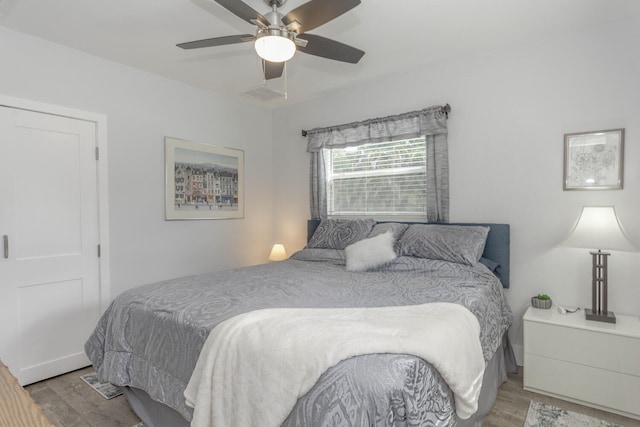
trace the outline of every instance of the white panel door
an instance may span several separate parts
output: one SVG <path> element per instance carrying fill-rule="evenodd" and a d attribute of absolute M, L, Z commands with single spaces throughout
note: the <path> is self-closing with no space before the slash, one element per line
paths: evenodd
<path fill-rule="evenodd" d="M 99 316 L 98 210 L 96 146 L 96 126 L 93 122 L 0 106 L 0 238 L 0 357 L 22 385 L 31 383 L 89 365 L 83 346 Z"/>

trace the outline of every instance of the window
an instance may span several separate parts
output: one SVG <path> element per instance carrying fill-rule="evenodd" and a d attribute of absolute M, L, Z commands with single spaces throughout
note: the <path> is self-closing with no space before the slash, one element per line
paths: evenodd
<path fill-rule="evenodd" d="M 386 216 L 425 217 L 426 213 L 426 158 L 425 137 L 377 143 L 369 143 L 353 147 L 323 150 L 326 165 L 327 201 L 327 213 L 331 216 L 374 216 L 379 219 Z"/>
<path fill-rule="evenodd" d="M 418 111 L 335 126 L 307 130 L 308 137 L 307 150 L 310 154 L 310 210 L 312 218 L 324 219 L 330 216 L 369 216 L 378 219 L 412 221 L 448 222 L 449 212 L 449 192 L 447 132 L 447 119 L 450 107 L 446 105 L 431 107 Z M 356 147 L 346 149 L 347 144 Z"/>

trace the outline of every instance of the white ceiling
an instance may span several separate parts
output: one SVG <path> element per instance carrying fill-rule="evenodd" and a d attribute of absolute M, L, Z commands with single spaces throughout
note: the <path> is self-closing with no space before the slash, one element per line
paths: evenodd
<path fill-rule="evenodd" d="M 287 87 L 289 103 L 313 98 L 327 91 L 415 68 L 544 40 L 565 33 L 581 31 L 593 26 L 640 17 L 640 0 L 363 0 L 357 8 L 310 32 L 354 46 L 367 52 L 358 64 L 352 65 L 299 53 L 287 64 Z M 250 43 L 186 51 L 176 47 L 177 43 L 227 35 L 253 33 L 255 28 L 211 0 L 0 0 L 0 25 L 82 51 L 196 86 L 247 99 L 244 93 L 262 86 L 260 63 Z M 270 11 L 263 0 L 244 0 L 247 4 L 263 14 Z M 284 92 L 285 78 L 268 81 L 267 88 Z M 305 0 L 288 0 L 280 11 L 284 13 L 305 2 Z M 260 104 L 276 107 L 284 102 L 281 97 Z"/>

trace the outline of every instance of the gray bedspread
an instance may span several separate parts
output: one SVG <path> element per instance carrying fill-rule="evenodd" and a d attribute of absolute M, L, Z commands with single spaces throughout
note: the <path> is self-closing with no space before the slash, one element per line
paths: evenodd
<path fill-rule="evenodd" d="M 176 410 L 187 420 L 191 420 L 191 410 L 185 404 L 183 394 L 202 347 L 210 331 L 220 322 L 238 314 L 261 308 L 292 307 L 375 307 L 418 304 L 438 301 L 459 303 L 468 308 L 479 320 L 483 353 L 486 362 L 493 356 L 512 320 L 512 315 L 500 283 L 492 273 L 480 263 L 473 266 L 403 256 L 374 272 L 354 273 L 345 271 L 343 251 L 323 249 L 304 249 L 287 261 L 171 280 L 137 287 L 118 296 L 107 309 L 84 347 L 101 380 L 144 390 L 154 399 Z M 457 419 L 452 394 L 435 369 L 429 364 L 414 356 L 398 354 L 376 354 L 356 357 L 342 361 L 325 372 L 313 388 L 300 399 L 284 425 L 289 426 L 312 425 L 371 425 L 382 426 L 455 425 Z"/>

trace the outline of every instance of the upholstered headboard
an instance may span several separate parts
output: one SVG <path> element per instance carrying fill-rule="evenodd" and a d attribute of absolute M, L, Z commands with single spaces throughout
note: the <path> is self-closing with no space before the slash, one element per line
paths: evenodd
<path fill-rule="evenodd" d="M 486 226 L 490 227 L 482 257 L 489 259 L 499 264 L 499 266 L 496 271 L 496 275 L 500 280 L 504 288 L 509 288 L 510 256 L 510 228 L 509 224 L 482 223 L 436 223 L 444 226 L 450 225 L 473 226 Z M 308 221 L 308 231 L 307 240 L 309 240 L 320 223 L 320 219 L 312 219 Z"/>

